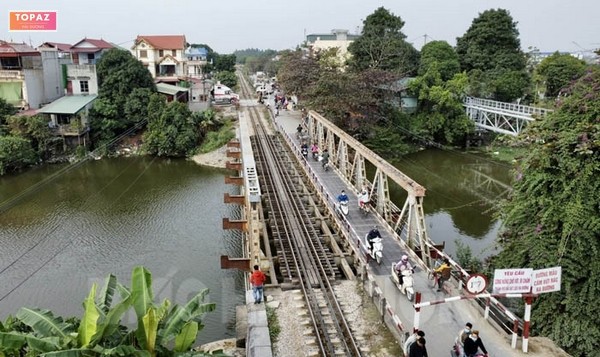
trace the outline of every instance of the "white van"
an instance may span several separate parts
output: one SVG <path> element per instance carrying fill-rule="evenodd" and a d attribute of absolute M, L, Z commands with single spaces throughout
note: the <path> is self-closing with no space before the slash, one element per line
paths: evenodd
<path fill-rule="evenodd" d="M 239 95 L 235 93 L 228 87 L 220 83 L 216 83 L 211 90 L 211 94 L 216 104 L 217 103 L 234 103 L 239 101 Z"/>

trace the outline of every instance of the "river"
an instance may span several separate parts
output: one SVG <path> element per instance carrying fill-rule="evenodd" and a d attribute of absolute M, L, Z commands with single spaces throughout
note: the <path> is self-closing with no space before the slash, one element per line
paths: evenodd
<path fill-rule="evenodd" d="M 63 317 L 82 315 L 82 303 L 93 282 L 102 283 L 107 274 L 112 273 L 126 286 L 130 286 L 130 274 L 133 266 L 144 265 L 152 273 L 155 301 L 170 300 L 181 305 L 203 288 L 211 289 L 207 302 L 215 302 L 218 308 L 204 318 L 205 328 L 200 334 L 199 343 L 235 336 L 235 306 L 244 303 L 243 278 L 239 272 L 220 269 L 220 254 L 240 256 L 239 233 L 222 230 L 222 217 L 236 217 L 235 206 L 223 204 L 223 192 L 235 193 L 235 187 L 223 183 L 227 171 L 201 167 L 191 161 L 144 158 L 118 158 L 86 162 L 78 166 L 53 165 L 36 168 L 19 175 L 0 177 L 0 201 L 5 202 L 12 197 L 21 197 L 9 209 L 0 213 L 0 319 L 4 320 L 8 314 L 13 314 L 22 306 L 46 308 Z M 24 195 L 18 196 L 20 192 L 35 187 L 39 189 Z M 125 317 L 126 324 L 134 324 L 134 315 Z"/>
<path fill-rule="evenodd" d="M 167 298 L 176 303 L 184 303 L 197 291 L 204 288 L 211 289 L 208 301 L 217 303 L 217 310 L 204 318 L 205 326 L 198 342 L 205 342 L 235 336 L 235 306 L 244 303 L 243 276 L 239 272 L 220 269 L 219 255 L 240 256 L 240 233 L 222 230 L 222 218 L 240 216 L 234 205 L 223 204 L 223 192 L 235 193 L 235 187 L 224 184 L 224 177 L 230 172 L 198 166 L 191 161 L 144 158 L 116 158 L 85 162 L 80 165 L 57 165 L 38 167 L 17 175 L 0 177 L 0 315 L 2 320 L 22 306 L 46 308 L 61 316 L 82 316 L 82 303 L 93 282 L 101 283 L 108 273 L 114 273 L 123 284 L 130 286 L 130 274 L 133 266 L 144 265 L 152 272 L 155 301 Z M 445 241 L 448 253 L 455 254 L 455 239 L 471 246 L 475 255 L 482 257 L 493 253 L 492 245 L 501 223 L 493 218 L 493 202 L 504 196 L 509 181 L 509 165 L 497 163 L 484 157 L 452 151 L 426 150 L 405 157 L 394 165 L 428 189 L 424 203 L 428 233 L 435 242 Z M 402 190 L 390 187 L 392 199 L 401 205 L 404 201 Z M 134 315 L 128 315 L 125 322 L 133 325 Z"/>

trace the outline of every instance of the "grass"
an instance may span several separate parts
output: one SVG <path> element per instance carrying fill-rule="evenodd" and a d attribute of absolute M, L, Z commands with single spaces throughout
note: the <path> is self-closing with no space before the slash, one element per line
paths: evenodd
<path fill-rule="evenodd" d="M 271 339 L 271 343 L 275 343 L 277 341 L 279 334 L 281 330 L 275 309 L 270 307 L 266 306 L 267 321 L 268 325 L 269 333 Z"/>
<path fill-rule="evenodd" d="M 202 144 L 201 145 L 198 150 L 198 153 L 206 153 L 211 152 L 218 149 L 235 137 L 235 133 L 231 122 L 227 122 L 217 131 L 212 131 L 207 133 Z"/>

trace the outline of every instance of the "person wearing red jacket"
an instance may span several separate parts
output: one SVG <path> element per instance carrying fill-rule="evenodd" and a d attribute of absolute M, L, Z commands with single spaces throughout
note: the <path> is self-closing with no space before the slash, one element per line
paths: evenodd
<path fill-rule="evenodd" d="M 260 270 L 258 265 L 254 265 L 254 270 L 250 277 L 250 283 L 252 284 L 254 301 L 255 304 L 259 304 L 262 302 L 263 296 L 264 284 L 266 280 L 265 274 Z"/>

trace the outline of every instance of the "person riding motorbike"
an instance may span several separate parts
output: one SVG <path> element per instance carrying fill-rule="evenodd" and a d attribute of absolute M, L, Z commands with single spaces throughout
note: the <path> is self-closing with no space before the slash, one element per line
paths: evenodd
<path fill-rule="evenodd" d="M 369 200 L 369 194 L 366 188 L 363 188 L 361 192 L 359 193 L 358 198 L 358 203 L 360 208 L 361 208 L 366 204 L 368 204 Z"/>
<path fill-rule="evenodd" d="M 303 142 L 301 146 L 301 151 L 302 155 L 306 158 L 308 153 L 308 146 L 306 142 Z"/>
<path fill-rule="evenodd" d="M 407 255 L 403 255 L 400 261 L 395 265 L 394 269 L 397 275 L 399 280 L 399 283 L 402 287 L 403 283 L 403 277 L 402 272 L 405 271 L 410 271 L 414 273 L 414 268 L 409 261 Z"/>
<path fill-rule="evenodd" d="M 313 157 L 313 159 L 317 159 L 318 153 L 319 153 L 319 149 L 316 143 L 313 143 L 310 149 Z"/>
<path fill-rule="evenodd" d="M 326 165 L 328 165 L 329 158 L 329 154 L 328 149 L 324 149 L 321 155 L 321 163 L 324 168 L 325 168 Z"/>
<path fill-rule="evenodd" d="M 345 194 L 345 190 L 341 190 L 341 192 L 337 197 L 338 202 L 347 201 L 345 202 L 349 201 L 349 199 L 346 193 Z"/>
<path fill-rule="evenodd" d="M 375 226 L 368 232 L 367 236 L 367 240 L 369 244 L 369 250 L 372 251 L 373 249 L 373 241 L 377 238 L 382 238 L 380 233 L 378 230 L 377 226 Z"/>

